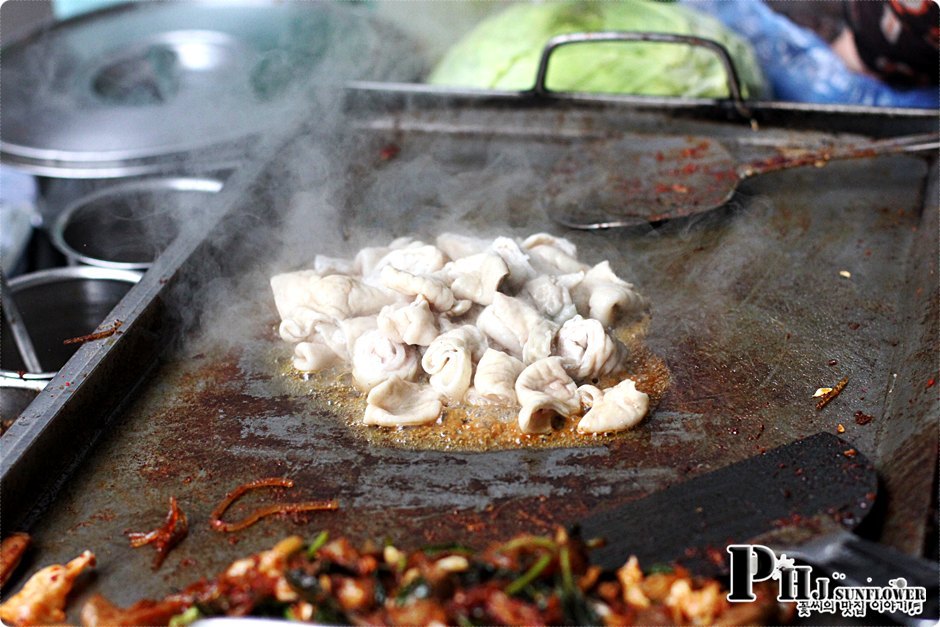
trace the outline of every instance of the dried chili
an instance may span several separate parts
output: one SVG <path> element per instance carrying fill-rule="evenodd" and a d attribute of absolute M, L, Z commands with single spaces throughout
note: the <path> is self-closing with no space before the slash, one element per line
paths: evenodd
<path fill-rule="evenodd" d="M 67 339 L 63 341 L 63 345 L 80 344 L 108 337 L 114 334 L 123 324 L 121 320 L 115 320 L 111 328 L 102 331 Z"/>
<path fill-rule="evenodd" d="M 843 377 L 833 388 L 822 395 L 816 405 L 816 409 L 819 410 L 823 409 L 827 404 L 840 394 L 847 384 L 849 379 L 848 377 Z"/>
<path fill-rule="evenodd" d="M 156 551 L 152 565 L 153 570 L 159 569 L 169 552 L 188 535 L 188 521 L 186 515 L 179 507 L 175 497 L 170 496 L 170 507 L 163 525 L 149 532 L 134 532 L 126 533 L 132 547 L 137 548 L 149 544 L 153 544 Z"/>
<path fill-rule="evenodd" d="M 222 516 L 233 503 L 250 490 L 266 487 L 279 487 L 290 488 L 294 486 L 293 480 L 283 478 L 264 478 L 240 485 L 226 495 L 224 499 L 213 510 L 210 516 L 210 526 L 217 531 L 229 533 L 242 530 L 252 525 L 262 518 L 275 514 L 330 510 L 336 510 L 339 506 L 337 500 L 315 501 L 308 501 L 293 503 L 278 503 L 260 508 L 256 510 L 241 520 L 233 523 L 229 523 L 222 520 Z"/>

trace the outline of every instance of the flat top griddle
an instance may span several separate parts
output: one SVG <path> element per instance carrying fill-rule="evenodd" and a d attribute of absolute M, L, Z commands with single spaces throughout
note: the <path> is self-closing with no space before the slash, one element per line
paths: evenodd
<path fill-rule="evenodd" d="M 478 545 L 522 531 L 541 532 L 813 433 L 845 427 L 844 437 L 875 462 L 885 484 L 877 533 L 885 542 L 914 553 L 921 546 L 936 453 L 936 393 L 927 383 L 936 373 L 937 172 L 935 164 L 905 155 L 769 174 L 745 184 L 725 208 L 702 216 L 629 230 L 571 232 L 549 222 L 542 209 L 552 165 L 585 142 L 616 141 L 622 132 L 721 135 L 742 153 L 832 138 L 818 131 L 769 128 L 760 134 L 738 125 L 611 108 L 542 107 L 505 111 L 482 106 L 469 110 L 352 112 L 338 134 L 320 137 L 316 128 L 297 134 L 256 172 L 241 172 L 219 196 L 218 222 L 209 236 L 171 247 L 134 293 L 153 294 L 113 313 L 128 318 L 129 329 L 107 347 L 86 346 L 1 444 L 17 456 L 4 467 L 7 502 L 24 503 L 22 511 L 4 512 L 5 524 L 27 524 L 38 546 L 25 569 L 70 558 L 89 547 L 98 555 L 97 575 L 79 591 L 74 608 L 95 591 L 122 605 L 145 596 L 160 596 L 292 533 L 313 537 L 322 528 L 360 540 L 389 538 L 406 547 L 454 541 Z M 571 238 L 587 262 L 606 260 L 654 303 L 648 345 L 670 365 L 673 384 L 655 413 L 632 432 L 576 448 L 469 453 L 376 447 L 356 435 L 284 365 L 291 349 L 277 338 L 267 280 L 272 272 L 300 267 L 316 253 L 342 254 L 404 234 L 429 238 L 443 230 L 517 236 L 545 230 Z M 209 511 L 236 484 L 267 476 L 290 476 L 297 485 L 285 498 L 338 498 L 341 510 L 265 520 L 229 537 L 208 529 Z M 40 426 L 101 435 L 91 454 L 74 463 L 52 498 L 32 503 L 21 494 L 27 469 L 44 485 L 62 472 L 53 460 L 40 465 L 23 446 Z M 190 518 L 190 535 L 153 574 L 151 550 L 131 550 L 123 532 L 149 530 L 161 522 L 173 495 Z M 847 375 L 850 383 L 824 410 L 816 410 L 812 392 Z M 257 494 L 229 513 L 232 518 L 275 496 Z M 142 381 L 127 372 L 143 373 L 160 350 L 164 356 Z M 48 443 L 41 450 L 59 453 L 69 447 Z M 281 234 L 276 241 L 262 235 L 272 229 Z"/>

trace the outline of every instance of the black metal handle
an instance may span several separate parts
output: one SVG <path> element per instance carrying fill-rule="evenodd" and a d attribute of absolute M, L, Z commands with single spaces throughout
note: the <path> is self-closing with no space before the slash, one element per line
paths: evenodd
<path fill-rule="evenodd" d="M 696 36 L 665 33 L 608 31 L 604 32 L 583 32 L 563 34 L 550 39 L 543 49 L 538 66 L 535 83 L 530 92 L 543 97 L 551 92 L 546 85 L 546 79 L 550 57 L 556 49 L 566 45 L 605 42 L 652 42 L 675 43 L 702 47 L 711 51 L 717 56 L 725 71 L 726 83 L 730 99 L 738 112 L 747 119 L 751 119 L 751 115 L 743 99 L 739 76 L 732 59 L 726 48 L 717 41 Z"/>

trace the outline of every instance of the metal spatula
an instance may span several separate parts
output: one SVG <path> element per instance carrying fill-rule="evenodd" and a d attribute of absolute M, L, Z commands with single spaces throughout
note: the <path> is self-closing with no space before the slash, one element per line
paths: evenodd
<path fill-rule="evenodd" d="M 603 537 L 607 545 L 592 553 L 592 562 L 616 570 L 631 555 L 636 555 L 644 566 L 678 561 L 696 573 L 715 576 L 725 571 L 728 560 L 727 545 L 759 543 L 810 564 L 818 575 L 839 572 L 845 584 L 886 586 L 891 578 L 904 578 L 908 584 L 925 587 L 928 597 L 921 617 L 890 614 L 893 621 L 920 626 L 925 618 L 935 622 L 938 615 L 937 601 L 940 572 L 935 563 L 903 554 L 850 533 L 873 508 L 879 484 L 873 464 L 847 442 L 830 433 L 821 433 L 696 477 L 636 501 L 591 515 L 579 521 L 583 538 Z"/>
<path fill-rule="evenodd" d="M 774 171 L 807 166 L 821 167 L 832 161 L 910 152 L 937 151 L 940 147 L 940 137 L 934 134 L 919 134 L 903 137 L 855 143 L 811 150 L 801 150 L 745 163 L 738 163 L 718 140 L 695 136 L 665 137 L 632 135 L 613 141 L 594 144 L 575 154 L 565 156 L 555 164 L 547 186 L 546 209 L 552 219 L 567 227 L 587 230 L 626 227 L 688 216 L 721 207 L 732 197 L 740 182 L 752 176 Z"/>

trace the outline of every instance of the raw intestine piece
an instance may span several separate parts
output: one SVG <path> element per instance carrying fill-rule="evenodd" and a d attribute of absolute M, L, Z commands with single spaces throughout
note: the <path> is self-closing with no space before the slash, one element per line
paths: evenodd
<path fill-rule="evenodd" d="M 294 354 L 292 362 L 293 367 L 301 372 L 313 372 L 328 368 L 345 360 L 341 357 L 324 342 L 321 336 L 315 336 L 312 340 L 298 343 L 294 348 Z"/>
<path fill-rule="evenodd" d="M 286 341 L 291 342 L 298 342 L 307 341 L 317 334 L 317 325 L 331 321 L 329 317 L 308 307 L 296 307 L 289 316 L 283 318 L 278 329 L 280 337 Z"/>
<path fill-rule="evenodd" d="M 352 356 L 352 373 L 354 381 L 360 389 L 368 390 L 394 375 L 406 380 L 413 379 L 418 369 L 418 356 L 413 347 L 391 341 L 376 329 L 365 333 L 356 340 Z"/>
<path fill-rule="evenodd" d="M 305 305 L 336 320 L 360 316 L 377 314 L 383 307 L 396 301 L 396 295 L 388 290 L 366 284 L 357 278 L 344 275 L 330 275 L 310 283 L 310 294 Z"/>
<path fill-rule="evenodd" d="M 370 247 L 362 248 L 356 255 L 353 262 L 355 272 L 361 276 L 367 277 L 376 273 L 380 270 L 379 264 L 390 252 L 411 246 L 417 242 L 411 237 L 400 237 L 392 241 L 388 246 Z M 422 245 L 419 241 L 417 245 Z"/>
<path fill-rule="evenodd" d="M 411 303 L 404 305 L 388 305 L 381 310 L 377 319 L 377 328 L 393 341 L 411 345 L 428 346 L 439 334 L 435 315 L 431 311 L 428 301 L 422 296 L 418 296 Z"/>
<path fill-rule="evenodd" d="M 519 375 L 525 367 L 522 361 L 504 352 L 491 348 L 487 348 L 477 365 L 473 381 L 473 387 L 469 394 L 471 402 L 476 404 L 485 403 L 495 403 L 512 404 L 516 402 L 515 383 Z"/>
<path fill-rule="evenodd" d="M 404 271 L 399 270 L 391 266 L 385 266 L 380 273 L 380 279 L 383 286 L 409 297 L 422 296 L 429 304 L 432 310 L 439 313 L 458 315 L 467 311 L 472 304 L 468 300 L 457 300 L 452 291 L 442 279 L 425 275 L 417 275 Z"/>
<path fill-rule="evenodd" d="M 522 356 L 522 360 L 524 364 L 528 365 L 545 358 L 551 355 L 553 342 L 559 327 L 553 322 L 544 318 L 540 318 L 531 327 L 527 338 L 523 346 Z"/>
<path fill-rule="evenodd" d="M 455 260 L 483 252 L 489 248 L 491 244 L 491 240 L 452 233 L 442 233 L 437 237 L 435 242 L 438 248 L 447 255 L 450 259 Z"/>
<path fill-rule="evenodd" d="M 569 240 L 565 238 L 554 236 L 548 233 L 541 232 L 530 235 L 521 242 L 522 249 L 530 250 L 539 246 L 550 246 L 557 249 L 570 257 L 577 258 L 577 248 L 575 244 Z"/>
<path fill-rule="evenodd" d="M 479 353 L 482 335 L 475 327 L 467 325 L 442 334 L 429 345 L 421 361 L 422 368 L 430 375 L 429 384 L 451 402 L 462 400 L 470 386 L 473 371 L 474 353 Z"/>
<path fill-rule="evenodd" d="M 443 268 L 448 259 L 437 247 L 416 241 L 404 247 L 391 250 L 383 257 L 377 261 L 369 274 L 380 273 L 385 266 L 390 266 L 396 269 L 417 275 L 431 274 Z"/>
<path fill-rule="evenodd" d="M 567 417 L 576 414 L 580 411 L 580 403 L 577 393 L 577 386 L 564 369 L 561 358 L 556 356 L 542 359 L 526 367 L 520 374 L 515 384 L 515 391 L 519 402 L 522 406 L 518 417 L 519 427 L 524 433 L 531 434 L 549 433 L 552 429 L 552 420 L 557 415 Z"/>
<path fill-rule="evenodd" d="M 349 355 L 353 354 L 355 344 L 362 335 L 377 328 L 377 316 L 361 316 L 339 321 L 336 325 L 340 333 L 345 344 L 346 349 L 345 353 Z"/>
<path fill-rule="evenodd" d="M 367 396 L 367 405 L 364 416 L 364 424 L 388 427 L 395 426 L 410 426 L 426 424 L 437 420 L 443 409 L 440 393 L 428 386 L 410 382 L 393 375 L 372 389 Z"/>
<path fill-rule="evenodd" d="M 494 296 L 493 303 L 485 308 L 480 314 L 477 320 L 477 326 L 490 338 L 510 354 L 521 359 L 528 364 L 550 355 L 552 339 L 558 327 L 552 322 L 542 317 L 535 308 L 519 299 L 497 292 Z"/>
<path fill-rule="evenodd" d="M 313 287 L 321 276 L 312 270 L 302 270 L 300 271 L 277 274 L 270 279 L 270 284 L 273 292 L 275 305 L 279 315 L 283 319 L 288 319 L 297 307 L 307 307 L 312 298 Z"/>
<path fill-rule="evenodd" d="M 637 314 L 646 308 L 648 302 L 635 290 L 633 285 L 619 278 L 611 269 L 608 261 L 603 261 L 587 271 L 582 281 L 572 289 L 572 295 L 581 314 L 598 320 L 605 326 L 613 326 L 621 317 Z"/>
<path fill-rule="evenodd" d="M 550 275 L 567 274 L 589 270 L 589 266 L 577 260 L 577 247 L 567 239 L 556 237 L 546 233 L 537 233 L 525 239 L 522 243 L 522 248 L 528 253 L 530 263 L 537 272 Z"/>
<path fill-rule="evenodd" d="M 326 322 L 321 322 L 316 324 L 317 337 L 321 338 L 324 343 L 345 361 L 349 362 L 352 358 L 352 346 L 346 341 L 346 336 L 339 324 L 331 319 Z"/>
<path fill-rule="evenodd" d="M 578 315 L 564 323 L 557 333 L 555 354 L 563 358 L 566 369 L 575 380 L 591 380 L 614 372 L 621 367 L 627 355 L 626 347 L 608 334 L 600 321 Z"/>
<path fill-rule="evenodd" d="M 480 253 L 447 263 L 440 273 L 449 284 L 456 298 L 469 300 L 476 304 L 487 305 L 492 304 L 493 296 L 509 273 L 509 269 L 501 257 L 493 253 Z"/>
<path fill-rule="evenodd" d="M 582 410 L 587 411 L 603 398 L 604 391 L 595 386 L 590 384 L 585 384 L 577 387 L 577 394 Z"/>
<path fill-rule="evenodd" d="M 528 254 L 522 250 L 516 241 L 507 237 L 498 237 L 493 240 L 489 250 L 502 258 L 509 270 L 509 274 L 506 280 L 507 285 L 512 292 L 518 291 L 525 283 L 535 277 L 537 273 L 530 263 Z"/>
<path fill-rule="evenodd" d="M 591 408 L 578 423 L 577 430 L 584 433 L 600 433 L 627 430 L 638 424 L 647 413 L 649 406 L 649 395 L 637 390 L 634 380 L 626 379 L 615 386 L 604 390 L 600 399 L 593 400 Z"/>
<path fill-rule="evenodd" d="M 578 314 L 570 293 L 571 286 L 577 284 L 583 277 L 583 273 L 572 275 L 561 275 L 557 276 L 543 275 L 535 278 L 526 283 L 519 295 L 535 307 L 540 314 L 550 319 L 557 324 L 561 324 Z"/>

